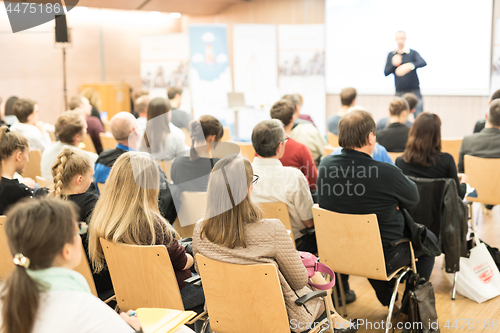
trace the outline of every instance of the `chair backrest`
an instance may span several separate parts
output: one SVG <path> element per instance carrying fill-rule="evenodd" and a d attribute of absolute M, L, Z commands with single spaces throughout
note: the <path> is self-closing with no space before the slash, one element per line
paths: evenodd
<path fill-rule="evenodd" d="M 36 179 L 36 176 L 41 176 L 41 159 L 42 153 L 40 149 L 34 149 L 29 152 L 29 160 L 26 165 L 25 168 L 24 172 L 22 174 L 23 177 L 27 177 L 29 178 Z"/>
<path fill-rule="evenodd" d="M 117 143 L 115 139 L 111 134 L 107 133 L 99 133 L 100 138 L 103 150 L 109 149 L 113 149 L 116 147 Z"/>
<path fill-rule="evenodd" d="M 54 190 L 54 183 L 52 179 L 51 180 L 43 178 L 39 176 L 35 176 L 37 177 L 35 178 L 37 185 L 38 183 L 40 187 L 46 187 L 50 190 Z"/>
<path fill-rule="evenodd" d="M 233 139 L 232 138 L 231 132 L 229 127 L 224 127 L 223 130 L 223 135 L 221 139 L 220 138 L 220 142 L 227 142 Z"/>
<path fill-rule="evenodd" d="M 401 156 L 402 154 L 403 156 L 403 152 L 388 152 L 389 155 L 391 159 L 395 162 L 397 158 Z"/>
<path fill-rule="evenodd" d="M 56 138 L 55 133 L 51 131 L 48 132 L 52 142 L 56 142 L 57 141 Z"/>
<path fill-rule="evenodd" d="M 375 214 L 358 215 L 343 214 L 330 211 L 317 207 L 313 207 L 313 214 L 320 261 L 326 264 L 335 272 L 350 275 L 360 276 L 380 280 L 387 280 L 386 268 L 381 238 L 377 218 Z"/>
<path fill-rule="evenodd" d="M 180 200 L 180 209 L 178 209 L 178 216 L 174 224 L 174 228 L 178 231 L 180 235 L 184 238 L 192 237 L 195 225 L 200 219 L 204 218 L 206 209 L 207 199 L 207 192 L 189 192 L 185 191 L 181 193 Z"/>
<path fill-rule="evenodd" d="M 328 132 L 327 135 L 328 142 L 330 146 L 335 147 L 333 148 L 339 147 L 338 138 L 338 136 L 330 132 Z"/>
<path fill-rule="evenodd" d="M 87 282 L 93 295 L 97 297 L 98 296 L 95 284 L 91 270 L 88 262 L 87 257 L 85 254 L 85 250 L 82 244 L 82 257 L 79 265 L 72 270 L 76 271 L 82 275 L 83 275 Z"/>
<path fill-rule="evenodd" d="M 202 280 L 211 329 L 214 331 L 223 333 L 228 332 L 251 333 L 256 332 L 290 332 L 289 323 L 282 292 L 275 266 L 271 264 L 241 265 L 225 263 L 209 259 L 197 253 L 196 258 Z"/>
<path fill-rule="evenodd" d="M 476 189 L 477 194 L 477 198 L 466 197 L 472 201 L 480 202 L 493 205 L 500 204 L 500 192 L 499 188 L 500 182 L 500 158 L 493 159 L 476 157 L 468 155 L 464 155 L 464 166 L 465 172 L 468 177 L 468 181 L 471 186 Z"/>
<path fill-rule="evenodd" d="M 13 257 L 9 248 L 8 243 L 7 237 L 5 231 L 6 216 L 0 216 L 0 280 L 5 280 L 15 268 L 13 261 Z"/>
<path fill-rule="evenodd" d="M 83 150 L 94 153 L 97 153 L 93 142 L 91 137 L 87 134 L 85 137 L 84 141 L 79 144 L 79 148 L 80 148 Z"/>
<path fill-rule="evenodd" d="M 168 181 L 171 182 L 171 170 L 172 168 L 173 160 L 157 160 L 156 162 L 161 168 L 164 172 L 166 176 Z"/>
<path fill-rule="evenodd" d="M 455 164 L 458 164 L 459 154 L 460 149 L 462 144 L 462 138 L 442 138 L 441 143 L 442 148 L 441 151 L 444 152 L 449 153 L 454 158 Z"/>
<path fill-rule="evenodd" d="M 294 236 L 292 230 L 291 222 L 289 213 L 288 208 L 286 204 L 282 202 L 272 202 L 270 203 L 258 203 L 264 213 L 264 218 L 273 218 L 278 219 L 282 222 L 286 229 L 290 231 L 290 235 L 295 245 Z"/>
<path fill-rule="evenodd" d="M 146 246 L 118 244 L 100 238 L 101 244 L 112 281 L 118 305 L 122 311 L 126 311 L 143 307 L 150 308 L 166 308 L 184 311 L 182 300 L 176 278 L 167 249 L 164 245 L 152 246 Z"/>
<path fill-rule="evenodd" d="M 243 142 L 233 142 L 239 146 L 241 155 L 245 157 L 251 161 L 252 163 L 255 157 L 255 150 L 252 144 L 253 143 Z"/>

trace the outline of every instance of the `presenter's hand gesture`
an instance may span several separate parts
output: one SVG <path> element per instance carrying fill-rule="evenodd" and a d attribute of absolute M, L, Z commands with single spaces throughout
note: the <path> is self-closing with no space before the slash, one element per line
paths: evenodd
<path fill-rule="evenodd" d="M 414 65 L 411 63 L 406 63 L 396 68 L 395 73 L 398 76 L 403 76 L 405 75 L 414 69 Z"/>
<path fill-rule="evenodd" d="M 392 62 L 393 66 L 397 67 L 401 65 L 402 61 L 402 55 L 398 54 L 395 54 L 392 59 Z"/>

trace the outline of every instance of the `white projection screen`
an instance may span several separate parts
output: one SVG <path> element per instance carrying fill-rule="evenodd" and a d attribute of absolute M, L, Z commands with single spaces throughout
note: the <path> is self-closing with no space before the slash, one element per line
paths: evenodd
<path fill-rule="evenodd" d="M 419 52 L 427 63 L 426 67 L 417 70 L 422 94 L 433 95 L 488 95 L 490 86 L 492 15 L 492 0 L 326 0 L 326 84 L 328 93 L 337 94 L 345 87 L 351 86 L 356 88 L 360 94 L 394 94 L 394 78 L 392 74 L 388 77 L 384 77 L 384 69 L 388 53 L 396 48 L 395 33 L 400 30 L 405 31 L 407 36 L 406 46 Z"/>

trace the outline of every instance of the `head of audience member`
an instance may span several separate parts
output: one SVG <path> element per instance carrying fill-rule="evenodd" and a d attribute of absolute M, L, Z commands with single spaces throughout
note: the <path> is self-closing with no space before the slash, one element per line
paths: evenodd
<path fill-rule="evenodd" d="M 97 109 L 98 112 L 102 111 L 101 110 L 102 101 L 101 98 L 100 93 L 92 88 L 88 87 L 82 91 L 82 95 L 86 98 L 87 98 L 92 107 Z"/>
<path fill-rule="evenodd" d="M 9 332 L 27 333 L 32 332 L 36 321 L 41 298 L 40 293 L 46 290 L 48 286 L 40 284 L 28 273 L 28 269 L 33 272 L 54 267 L 73 269 L 79 264 L 82 258 L 82 245 L 77 222 L 77 206 L 72 202 L 49 198 L 44 198 L 39 200 L 27 199 L 22 201 L 13 206 L 7 213 L 7 221 L 5 229 L 11 253 L 15 255 L 15 268 L 5 282 L 1 296 L 2 304 L 2 331 Z"/>
<path fill-rule="evenodd" d="M 342 90 L 340 94 L 341 104 L 342 109 L 346 110 L 354 106 L 356 101 L 357 93 L 356 89 L 352 87 L 347 87 Z"/>
<path fill-rule="evenodd" d="M 8 126 L 0 126 L 0 178 L 8 175 L 11 179 L 17 171 L 20 175 L 24 172 L 25 166 L 29 159 L 28 155 L 30 150 L 29 141 L 21 133 L 9 130 Z"/>
<path fill-rule="evenodd" d="M 133 149 L 133 150 L 137 150 L 140 134 L 138 127 L 137 120 L 131 113 L 125 112 L 119 112 L 111 119 L 110 124 L 110 129 L 113 136 L 118 143 L 124 145 Z"/>
<path fill-rule="evenodd" d="M 82 151 L 68 147 L 65 147 L 59 154 L 53 164 L 51 170 L 54 183 L 54 191 L 48 195 L 58 198 L 65 197 L 72 194 L 78 194 L 86 192 L 90 186 L 93 180 L 94 171 L 92 162 L 88 156 Z"/>
<path fill-rule="evenodd" d="M 149 95 L 143 95 L 139 97 L 138 97 L 135 102 L 135 108 L 140 118 L 147 118 L 148 105 L 149 105 L 151 99 L 150 99 Z"/>
<path fill-rule="evenodd" d="M 171 106 L 169 101 L 161 97 L 156 97 L 150 101 L 147 110 L 147 121 L 146 130 L 144 134 L 144 140 L 146 145 L 151 151 L 153 153 L 159 152 L 170 132 L 170 127 L 169 127 L 171 115 Z"/>
<path fill-rule="evenodd" d="M 224 130 L 222 125 L 218 119 L 209 115 L 203 115 L 197 120 L 191 121 L 188 125 L 188 130 L 190 134 L 192 145 L 190 152 L 190 159 L 194 161 L 200 157 L 210 157 L 211 149 L 216 147 L 216 145 L 221 139 L 224 133 Z"/>
<path fill-rule="evenodd" d="M 275 103 L 272 107 L 270 111 L 270 115 L 272 119 L 278 119 L 283 123 L 286 133 L 290 133 L 293 127 L 295 119 L 298 117 L 295 106 L 290 100 L 286 99 L 282 99 Z"/>
<path fill-rule="evenodd" d="M 438 115 L 433 113 L 423 112 L 416 119 L 410 130 L 408 139 L 405 150 L 402 156 L 403 160 L 408 163 L 428 167 L 435 163 L 436 158 L 441 152 L 441 121 Z"/>
<path fill-rule="evenodd" d="M 55 125 L 55 133 L 61 142 L 67 144 L 78 147 L 79 144 L 84 141 L 87 134 L 87 124 L 85 119 L 81 111 L 77 110 L 67 111 L 60 115 L 57 119 Z"/>
<path fill-rule="evenodd" d="M 408 104 L 409 110 L 410 110 L 409 112 L 410 114 L 414 113 L 417 105 L 419 101 L 418 97 L 415 94 L 411 93 L 406 93 L 402 95 L 402 98 L 405 99 Z"/>
<path fill-rule="evenodd" d="M 405 124 L 408 117 L 410 108 L 409 107 L 408 102 L 404 99 L 400 97 L 397 97 L 390 103 L 389 108 L 390 122 L 393 123 L 399 122 L 400 123 Z"/>
<path fill-rule="evenodd" d="M 349 112 L 342 117 L 339 122 L 339 133 L 338 137 L 339 145 L 344 149 L 356 150 L 367 154 L 372 155 L 376 142 L 376 124 L 372 116 L 369 112 L 361 110 L 355 110 Z"/>
<path fill-rule="evenodd" d="M 231 155 L 222 159 L 216 163 L 211 173 L 207 189 L 207 207 L 205 217 L 200 234 L 202 238 L 205 237 L 211 242 L 229 248 L 242 247 L 246 247 L 244 228 L 245 224 L 259 221 L 262 217 L 262 211 L 250 200 L 250 195 L 252 191 L 254 182 L 253 168 L 249 160 L 239 155 Z"/>
<path fill-rule="evenodd" d="M 141 89 L 137 91 L 132 95 L 134 96 L 134 100 L 136 100 L 140 97 L 145 95 L 149 95 L 149 91 L 142 89 Z"/>
<path fill-rule="evenodd" d="M 496 128 L 500 129 L 500 99 L 496 99 L 491 102 L 488 113 L 487 114 L 486 120 L 487 120 L 485 127 L 488 128 Z"/>
<path fill-rule="evenodd" d="M 15 116 L 15 113 L 13 107 L 15 103 L 19 100 L 19 98 L 15 96 L 11 96 L 6 100 L 4 110 L 4 115 L 7 116 Z"/>
<path fill-rule="evenodd" d="M 81 109 L 85 117 L 89 117 L 91 114 L 92 106 L 87 98 L 81 95 L 76 95 L 70 99 L 69 106 L 70 110 L 74 110 L 78 108 Z"/>
<path fill-rule="evenodd" d="M 298 94 L 289 94 L 283 96 L 282 99 L 286 99 L 292 102 L 294 106 L 297 117 L 301 116 L 300 115 L 300 111 L 303 103 L 303 101 L 302 97 Z"/>
<path fill-rule="evenodd" d="M 96 270 L 100 271 L 106 265 L 99 238 L 103 238 L 110 241 L 136 245 L 155 245 L 158 236 L 165 240 L 164 245 L 172 242 L 174 238 L 174 232 L 172 227 L 161 215 L 158 205 L 158 186 L 160 177 L 157 165 L 148 153 L 128 152 L 121 155 L 114 164 L 106 181 L 106 190 L 102 194 L 93 211 L 89 229 L 89 255 Z"/>
<path fill-rule="evenodd" d="M 39 108 L 37 104 L 33 101 L 29 99 L 18 99 L 13 106 L 13 111 L 20 123 L 31 124 L 29 125 L 34 125 L 38 122 L 39 118 Z"/>
<path fill-rule="evenodd" d="M 406 33 L 403 31 L 397 31 L 395 35 L 395 39 L 397 44 L 398 44 L 398 49 L 403 50 L 405 45 L 406 39 Z"/>
<path fill-rule="evenodd" d="M 170 102 L 173 108 L 175 109 L 180 107 L 182 101 L 182 97 L 183 89 L 179 87 L 170 87 L 167 92 L 167 95 Z"/>
<path fill-rule="evenodd" d="M 258 156 L 262 158 L 272 158 L 279 159 L 284 156 L 285 148 L 285 144 L 288 138 L 287 137 L 282 122 L 277 119 L 273 119 L 269 120 L 265 120 L 257 124 L 252 131 L 252 144 Z"/>

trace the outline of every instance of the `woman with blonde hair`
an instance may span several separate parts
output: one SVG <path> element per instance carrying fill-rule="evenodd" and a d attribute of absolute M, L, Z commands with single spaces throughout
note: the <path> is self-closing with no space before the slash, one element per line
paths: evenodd
<path fill-rule="evenodd" d="M 187 254 L 176 238 L 176 233 L 169 223 L 160 213 L 158 206 L 158 196 L 159 172 L 156 164 L 149 154 L 134 152 L 128 152 L 121 155 L 112 167 L 109 177 L 106 182 L 106 190 L 102 195 L 95 208 L 91 219 L 89 237 L 89 254 L 95 271 L 100 272 L 105 266 L 105 260 L 99 239 L 102 238 L 112 242 L 139 245 L 163 245 L 167 248 L 177 280 L 185 309 L 191 309 L 204 303 L 204 297 L 202 288 L 196 288 L 192 285 L 185 286 L 184 280 L 192 276 L 189 269 L 193 263 L 192 255 Z"/>
<path fill-rule="evenodd" d="M 102 106 L 102 102 L 101 97 L 99 92 L 94 89 L 90 87 L 87 87 L 89 88 L 85 88 L 82 92 L 81 95 L 88 99 L 89 102 L 92 107 L 91 114 L 91 116 L 93 116 L 99 119 L 102 124 L 102 121 L 100 115 L 101 110 Z"/>

